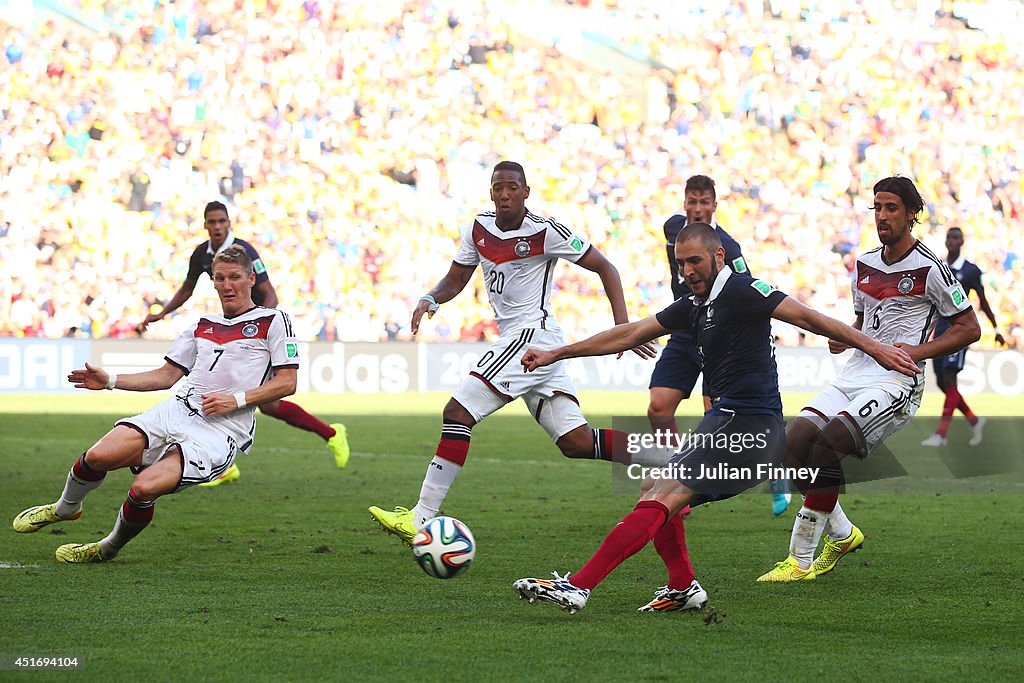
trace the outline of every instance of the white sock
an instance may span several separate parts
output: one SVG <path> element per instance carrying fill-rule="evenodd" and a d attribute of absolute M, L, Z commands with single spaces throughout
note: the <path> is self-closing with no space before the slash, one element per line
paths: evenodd
<path fill-rule="evenodd" d="M 82 502 L 89 492 L 100 486 L 103 480 L 89 481 L 75 477 L 73 468 L 67 475 L 66 483 L 61 495 L 56 504 L 56 514 L 63 518 L 69 518 L 75 515 L 82 507 Z"/>
<path fill-rule="evenodd" d="M 454 482 L 462 467 L 442 458 L 435 456 L 428 465 L 426 473 L 422 484 L 418 502 L 412 511 L 415 525 L 420 528 L 430 519 L 436 516 L 450 488 Z"/>
<path fill-rule="evenodd" d="M 853 527 L 852 523 L 846 515 L 838 501 L 835 507 L 828 519 L 829 538 L 835 541 L 843 540 L 849 537 L 852 533 Z"/>
<path fill-rule="evenodd" d="M 103 539 L 98 542 L 103 558 L 109 560 L 116 556 L 125 545 L 143 531 L 150 522 L 129 522 L 124 517 L 124 511 L 123 507 L 118 512 L 114 527 L 110 533 Z M 143 508 L 152 508 L 156 502 L 148 502 L 144 503 L 135 503 L 136 507 Z"/>
<path fill-rule="evenodd" d="M 792 557 L 796 559 L 802 569 L 809 569 L 829 515 L 823 512 L 812 510 L 804 506 L 797 514 L 793 527 L 789 552 Z"/>

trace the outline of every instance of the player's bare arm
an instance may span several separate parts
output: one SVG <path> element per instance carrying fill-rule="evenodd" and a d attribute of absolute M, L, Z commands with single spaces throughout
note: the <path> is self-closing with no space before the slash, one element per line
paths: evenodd
<path fill-rule="evenodd" d="M 116 376 L 116 384 L 113 388 L 131 391 L 155 391 L 167 389 L 174 385 L 185 374 L 180 367 L 166 362 L 162 367 L 140 373 L 122 374 Z M 106 389 L 111 375 L 100 367 L 86 363 L 85 369 L 73 370 L 68 376 L 68 381 L 78 388 L 93 390 Z"/>
<path fill-rule="evenodd" d="M 530 371 L 549 365 L 560 360 L 577 357 L 606 355 L 636 348 L 638 354 L 647 357 L 653 357 L 654 349 L 647 343 L 670 332 L 659 323 L 654 315 L 642 320 L 619 325 L 576 343 L 547 351 L 529 348 L 520 360 L 525 370 Z"/>
<path fill-rule="evenodd" d="M 269 308 L 277 308 L 279 304 L 279 300 L 275 289 L 269 279 L 264 281 L 253 286 L 252 291 L 254 300 L 261 300 L 264 307 Z"/>
<path fill-rule="evenodd" d="M 617 325 L 628 322 L 628 315 L 619 274 L 615 266 L 595 248 L 591 247 L 583 257 L 578 260 L 576 264 L 598 275 L 601 281 L 612 310 L 613 320 Z"/>
<path fill-rule="evenodd" d="M 849 345 L 830 338 L 828 341 L 828 347 L 831 354 L 839 354 L 851 348 Z M 850 326 L 859 331 L 863 329 L 863 325 L 864 319 L 863 312 L 857 313 L 855 320 Z"/>
<path fill-rule="evenodd" d="M 471 279 L 476 267 L 463 265 L 453 261 L 448 272 L 418 303 L 412 314 L 411 323 L 411 330 L 414 335 L 418 332 L 422 316 L 426 313 L 429 319 L 437 312 L 437 306 L 453 299 L 463 290 Z"/>
<path fill-rule="evenodd" d="M 288 396 L 294 394 L 297 386 L 297 370 L 293 368 L 275 368 L 273 377 L 258 387 L 244 391 L 245 406 L 254 406 L 272 402 Z M 240 407 L 234 395 L 217 393 L 203 395 L 203 413 L 207 416 L 213 416 L 224 415 L 235 411 Z"/>
<path fill-rule="evenodd" d="M 143 322 L 137 325 L 136 329 L 140 334 L 145 331 L 150 323 L 159 321 L 177 309 L 187 301 L 193 294 L 196 281 L 186 279 L 173 296 L 163 307 L 159 313 L 147 315 Z"/>
<path fill-rule="evenodd" d="M 1005 339 L 998 330 L 996 317 L 986 297 L 984 289 L 978 290 L 979 302 L 979 307 L 989 320 L 994 330 L 994 338 L 997 344 L 1006 346 Z"/>
<path fill-rule="evenodd" d="M 901 342 L 896 345 L 907 351 L 915 361 L 919 361 L 935 357 L 950 355 L 966 347 L 980 339 L 981 334 L 979 322 L 972 307 L 947 320 L 952 325 L 941 337 L 920 345 L 914 345 Z"/>
<path fill-rule="evenodd" d="M 868 354 L 884 368 L 897 371 L 908 376 L 913 376 L 921 372 L 911 354 L 896 346 L 885 344 L 868 336 L 851 326 L 808 307 L 792 297 L 787 296 L 774 310 L 772 317 L 794 325 L 810 332 L 833 339 L 850 347 L 856 348 Z"/>

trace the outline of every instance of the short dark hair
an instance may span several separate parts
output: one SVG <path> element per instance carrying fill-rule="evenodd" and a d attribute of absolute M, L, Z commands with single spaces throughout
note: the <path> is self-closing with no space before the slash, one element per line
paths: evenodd
<path fill-rule="evenodd" d="M 704 175 L 694 175 L 687 179 L 684 190 L 684 194 L 692 191 L 701 192 L 710 192 L 713 199 L 717 199 L 714 180 L 708 176 Z"/>
<path fill-rule="evenodd" d="M 203 215 L 205 220 L 210 212 L 219 210 L 225 212 L 226 215 L 229 215 L 226 205 L 219 201 L 211 201 L 205 206 Z"/>
<path fill-rule="evenodd" d="M 211 274 L 218 263 L 233 263 L 241 266 L 246 273 L 247 276 L 252 274 L 253 270 L 253 263 L 247 251 L 241 246 L 236 244 L 232 244 L 219 252 L 214 256 L 211 266 Z"/>
<path fill-rule="evenodd" d="M 502 160 L 494 166 L 492 173 L 503 170 L 516 172 L 521 176 L 524 187 L 527 183 L 525 173 L 522 165 L 514 161 Z"/>
<path fill-rule="evenodd" d="M 715 229 L 711 225 L 701 222 L 695 222 L 686 225 L 677 233 L 676 242 L 679 243 L 696 239 L 710 252 L 714 251 L 718 248 L 722 247 L 721 239 Z"/>
<path fill-rule="evenodd" d="M 910 226 L 917 225 L 919 215 L 924 207 L 924 202 L 912 180 L 903 176 L 891 176 L 878 181 L 873 188 L 873 193 L 887 192 L 899 196 L 903 202 L 910 215 Z"/>
<path fill-rule="evenodd" d="M 956 232 L 961 234 L 962 235 L 963 235 L 963 231 L 960 227 L 956 226 L 952 226 L 954 227 L 950 227 L 947 231 L 947 234 L 952 232 Z"/>

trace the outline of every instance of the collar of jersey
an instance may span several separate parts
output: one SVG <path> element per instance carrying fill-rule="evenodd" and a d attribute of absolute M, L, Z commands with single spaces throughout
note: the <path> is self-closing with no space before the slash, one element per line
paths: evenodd
<path fill-rule="evenodd" d="M 207 248 L 206 250 L 208 254 L 214 255 L 214 256 L 233 244 L 234 240 L 233 231 L 229 229 L 229 232 L 224 242 L 219 249 L 215 253 L 212 249 L 212 246 L 209 240 L 207 242 Z"/>
<path fill-rule="evenodd" d="M 717 231 L 719 228 L 716 218 L 713 215 L 709 224 L 711 227 Z M 688 220 L 685 219 L 685 212 L 684 215 L 684 226 L 688 224 Z"/>
<path fill-rule="evenodd" d="M 960 270 L 963 268 L 966 258 L 961 254 L 953 263 L 949 264 L 949 268 L 953 270 Z"/>
<path fill-rule="evenodd" d="M 707 300 L 702 300 L 694 298 L 694 304 L 701 306 L 709 304 L 715 300 L 724 287 L 727 281 L 732 275 L 731 269 L 726 266 L 722 268 L 713 284 Z"/>

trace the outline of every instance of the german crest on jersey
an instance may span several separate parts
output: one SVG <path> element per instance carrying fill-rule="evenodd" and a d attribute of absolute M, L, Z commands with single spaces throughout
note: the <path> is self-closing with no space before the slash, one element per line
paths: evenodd
<path fill-rule="evenodd" d="M 241 332 L 242 336 L 249 338 L 256 336 L 259 332 L 259 328 L 256 324 L 248 323 L 242 327 Z"/>
<path fill-rule="evenodd" d="M 530 243 L 524 240 L 520 240 L 515 244 L 514 248 L 514 252 L 516 256 L 520 258 L 524 258 L 529 255 L 531 251 Z"/>
<path fill-rule="evenodd" d="M 897 290 L 900 294 L 905 295 L 909 293 L 913 290 L 914 285 L 914 281 L 911 277 L 903 276 L 899 281 L 897 285 Z"/>

